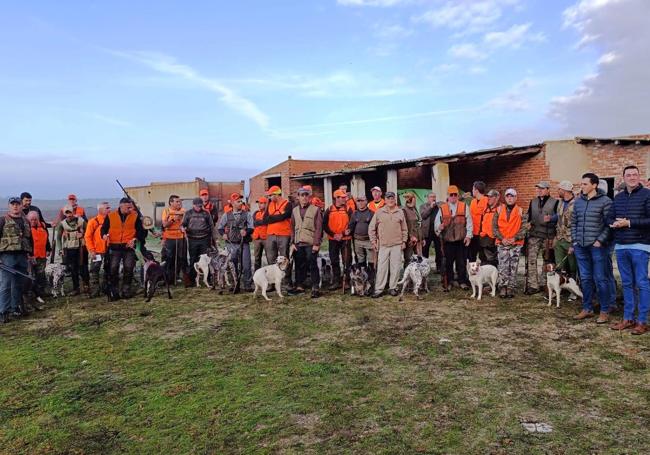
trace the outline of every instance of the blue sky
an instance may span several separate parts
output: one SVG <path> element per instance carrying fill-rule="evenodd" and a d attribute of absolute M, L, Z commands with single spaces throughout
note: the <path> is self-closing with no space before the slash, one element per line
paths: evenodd
<path fill-rule="evenodd" d="M 626 70 L 625 59 L 641 56 L 649 49 L 614 25 L 626 25 L 647 16 L 649 3 L 638 0 L 579 0 L 557 1 L 489 0 L 460 1 L 412 0 L 241 1 L 152 2 L 38 1 L 5 3 L 0 20 L 0 120 L 3 125 L 0 153 L 11 175 L 0 183 L 0 194 L 15 194 L 27 188 L 43 197 L 60 197 L 72 191 L 90 197 L 115 194 L 113 179 L 120 176 L 126 184 L 143 184 L 153 180 L 189 179 L 199 176 L 214 180 L 242 180 L 289 156 L 306 159 L 397 159 L 581 135 L 641 133 L 649 93 L 642 87 L 642 103 L 621 108 L 631 113 L 625 120 L 613 121 L 596 105 L 609 97 L 616 80 L 647 80 L 645 70 Z M 621 102 L 611 95 L 610 106 Z"/>

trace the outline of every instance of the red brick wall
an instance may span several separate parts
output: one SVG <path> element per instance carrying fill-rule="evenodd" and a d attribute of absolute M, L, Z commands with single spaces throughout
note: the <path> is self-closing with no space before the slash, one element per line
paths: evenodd
<path fill-rule="evenodd" d="M 610 177 L 615 177 L 615 187 L 622 182 L 622 177 L 623 169 L 628 165 L 635 165 L 639 168 L 642 179 L 645 183 L 650 171 L 648 168 L 648 158 L 650 155 L 650 146 L 644 145 L 616 145 L 612 143 L 604 144 L 589 143 L 586 146 L 589 150 L 591 162 L 591 171 L 603 178 Z"/>
<path fill-rule="evenodd" d="M 398 169 L 397 175 L 398 189 L 416 188 L 431 188 L 432 181 L 431 178 L 431 166 L 422 166 L 418 167 L 414 167 Z"/>

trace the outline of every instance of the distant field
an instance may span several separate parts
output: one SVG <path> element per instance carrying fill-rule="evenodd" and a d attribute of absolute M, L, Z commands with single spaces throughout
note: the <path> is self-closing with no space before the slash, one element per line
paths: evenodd
<path fill-rule="evenodd" d="M 480 303 L 468 300 L 465 292 L 440 293 L 438 289 L 424 300 L 362 299 L 332 294 L 318 300 L 290 296 L 284 303 L 252 301 L 249 295 L 230 296 L 203 289 L 175 289 L 173 301 L 159 295 L 148 305 L 141 299 L 110 304 L 102 300 L 66 299 L 51 303 L 46 311 L 0 328 L 0 452 L 14 454 L 82 453 L 86 454 L 367 453 L 541 454 L 650 453 L 647 434 L 650 423 L 650 336 L 635 338 L 593 324 L 571 321 L 578 305 L 565 303 L 561 309 L 549 308 L 540 297 L 504 301 L 488 297 Z M 528 433 L 521 423 L 545 423 L 553 426 L 550 433 Z"/>

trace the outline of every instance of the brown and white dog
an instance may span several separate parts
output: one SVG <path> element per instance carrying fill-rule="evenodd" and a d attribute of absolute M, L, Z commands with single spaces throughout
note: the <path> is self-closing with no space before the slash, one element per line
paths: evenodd
<path fill-rule="evenodd" d="M 575 279 L 570 277 L 564 273 L 557 273 L 555 264 L 551 263 L 545 264 L 545 270 L 547 279 L 548 299 L 548 306 L 552 305 L 553 296 L 555 293 L 556 299 L 556 307 L 560 308 L 560 295 L 562 290 L 567 290 L 580 297 L 581 299 L 583 297 L 582 293 Z"/>
<path fill-rule="evenodd" d="M 289 259 L 283 256 L 278 256 L 275 263 L 273 264 L 262 267 L 255 271 L 253 276 L 253 280 L 255 287 L 253 294 L 253 299 L 257 294 L 258 289 L 261 289 L 261 295 L 268 301 L 272 300 L 267 295 L 266 291 L 270 283 L 274 283 L 278 296 L 282 299 L 284 298 L 281 292 L 281 284 L 289 264 Z"/>

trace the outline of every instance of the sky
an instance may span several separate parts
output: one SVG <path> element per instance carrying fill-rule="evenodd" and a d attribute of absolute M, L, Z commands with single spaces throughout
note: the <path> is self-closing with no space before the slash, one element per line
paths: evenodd
<path fill-rule="evenodd" d="M 650 133 L 650 64 L 649 0 L 393 0 L 121 1 L 9 1 L 5 1 L 0 19 L 0 153 L 2 196 L 28 191 L 38 198 L 58 198 L 74 191 L 80 198 L 118 195 L 115 177 L 127 185 L 202 177 L 211 180 L 245 180 L 291 155 L 294 159 L 399 159 L 461 152 L 509 144 L 521 145 L 581 135 L 604 136 Z"/>

